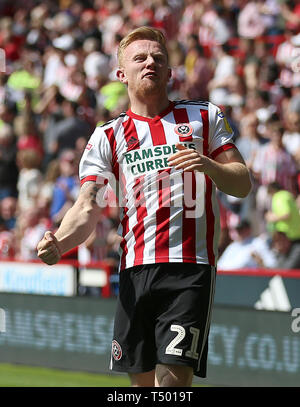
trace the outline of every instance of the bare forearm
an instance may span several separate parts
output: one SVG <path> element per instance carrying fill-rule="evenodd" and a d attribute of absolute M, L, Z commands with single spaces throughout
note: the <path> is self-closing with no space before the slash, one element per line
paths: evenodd
<path fill-rule="evenodd" d="M 94 212 L 83 207 L 79 207 L 75 205 L 71 208 L 70 208 L 63 219 L 59 228 L 55 234 L 56 239 L 57 238 L 59 249 L 62 254 L 68 251 L 84 242 L 90 235 L 94 229 L 98 218 Z"/>
<path fill-rule="evenodd" d="M 97 204 L 96 197 L 100 186 L 91 181 L 85 183 L 81 188 L 79 196 L 75 203 L 68 211 L 64 217 L 59 228 L 55 234 L 50 231 L 46 231 L 43 237 L 37 246 L 38 256 L 42 261 L 49 265 L 56 264 L 60 259 L 62 254 L 63 254 L 82 243 L 87 239 L 95 228 L 98 221 L 100 212 L 101 210 Z"/>
<path fill-rule="evenodd" d="M 233 148 L 221 152 L 214 160 L 208 157 L 203 155 L 197 151 L 187 148 L 179 143 L 175 145 L 178 151 L 168 158 L 169 165 L 175 167 L 175 169 L 187 171 L 197 171 L 202 172 L 209 176 L 220 190 L 227 194 L 239 197 L 246 197 L 251 189 L 251 184 L 249 172 L 242 157 L 237 149 Z"/>
<path fill-rule="evenodd" d="M 243 163 L 237 162 L 226 163 L 226 164 L 216 162 L 216 161 L 211 160 L 209 171 L 207 171 L 207 175 L 211 178 L 218 188 L 218 189 L 227 194 L 237 197 L 243 198 L 247 196 L 251 189 L 251 182 L 249 172 L 247 168 Z"/>
<path fill-rule="evenodd" d="M 62 221 L 60 226 L 55 235 L 59 249 L 62 254 L 84 242 L 91 234 L 93 230 L 94 230 L 99 218 L 100 209 L 96 202 L 96 197 L 100 186 L 92 182 L 88 182 L 82 186 L 79 197 L 73 206 L 68 211 Z"/>

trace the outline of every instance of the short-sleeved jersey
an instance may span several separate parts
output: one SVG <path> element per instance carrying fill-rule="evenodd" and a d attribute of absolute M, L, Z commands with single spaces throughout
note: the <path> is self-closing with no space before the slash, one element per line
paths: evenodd
<path fill-rule="evenodd" d="M 119 197 L 120 213 L 120 223 L 119 232 L 123 239 L 120 246 L 120 271 L 136 265 L 169 262 L 184 262 L 216 265 L 219 234 L 219 216 L 215 185 L 209 177 L 199 172 L 184 172 L 168 165 L 168 157 L 177 151 L 175 143 L 180 143 L 214 159 L 217 155 L 226 150 L 235 147 L 232 141 L 233 133 L 222 111 L 216 106 L 208 102 L 190 101 L 171 102 L 168 108 L 157 116 L 151 119 L 137 115 L 130 110 L 111 121 L 96 128 L 89 141 L 80 162 L 80 179 L 82 184 L 86 181 L 107 178 Z"/>

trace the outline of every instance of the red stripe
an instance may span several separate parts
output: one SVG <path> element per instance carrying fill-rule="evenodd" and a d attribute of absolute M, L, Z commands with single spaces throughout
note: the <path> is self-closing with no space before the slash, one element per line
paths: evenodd
<path fill-rule="evenodd" d="M 191 178 L 187 175 L 182 174 L 182 179 L 184 191 L 183 213 L 182 218 L 182 252 L 183 262 L 185 259 L 192 262 L 196 262 L 196 222 L 195 218 L 186 217 L 186 211 L 195 211 L 195 205 L 192 207 L 187 207 L 185 202 L 190 202 L 193 198 L 194 202 L 196 198 L 196 178 L 194 172 L 192 174 L 192 183 L 189 182 Z M 186 109 L 174 109 L 174 117 L 177 124 L 184 123 L 188 123 L 189 121 L 188 115 Z M 188 137 L 179 137 L 180 141 L 192 141 L 192 138 Z"/>
<path fill-rule="evenodd" d="M 134 193 L 137 207 L 137 224 L 133 227 L 133 231 L 136 241 L 134 249 L 135 254 L 134 265 L 140 264 L 141 261 L 143 261 L 143 257 L 145 245 L 144 238 L 145 230 L 144 223 L 144 219 L 147 215 L 147 211 L 145 202 L 145 198 L 143 190 L 144 186 L 144 176 L 139 177 L 141 178 L 137 178 L 135 184 L 133 188 Z"/>
<path fill-rule="evenodd" d="M 223 152 L 237 147 L 232 143 L 229 143 L 222 146 L 221 146 L 211 153 L 210 157 L 213 159 L 215 159 L 219 154 Z"/>
<path fill-rule="evenodd" d="M 209 150 L 208 145 L 209 139 L 209 135 L 208 116 L 208 110 L 203 110 L 201 109 L 200 111 L 202 119 L 203 130 L 203 154 L 207 156 L 209 156 Z"/>
<path fill-rule="evenodd" d="M 156 262 L 164 261 L 164 262 L 168 261 L 169 257 L 169 239 L 170 217 L 170 186 L 166 186 L 165 177 L 168 176 L 168 180 L 166 180 L 169 185 L 169 176 L 171 169 L 166 170 L 160 170 L 157 177 L 158 185 L 158 199 L 159 207 L 156 212 L 156 231 L 155 248 L 155 252 Z"/>
<path fill-rule="evenodd" d="M 212 180 L 205 174 L 206 185 L 205 200 L 206 222 L 206 240 L 208 260 L 210 265 L 215 265 L 215 257 L 213 248 L 214 238 L 214 229 L 215 217 L 213 212 L 212 203 Z M 209 139 L 209 129 L 208 114 L 208 110 L 202 110 L 201 108 L 200 112 L 201 112 L 203 127 L 203 154 L 209 157 L 209 151 L 208 147 Z"/>
<path fill-rule="evenodd" d="M 119 180 L 119 164 L 117 159 L 116 146 L 116 141 L 113 128 L 110 128 L 105 130 L 105 133 L 109 142 L 111 148 L 112 154 L 112 166 L 113 172 L 116 178 L 116 180 Z"/>
<path fill-rule="evenodd" d="M 153 120 L 153 121 L 149 123 L 149 126 L 152 139 L 153 145 L 162 145 L 167 144 L 163 126 L 160 120 Z"/>
<path fill-rule="evenodd" d="M 123 207 L 123 214 L 121 223 L 122 227 L 122 235 L 123 239 L 120 244 L 120 247 L 122 251 L 122 255 L 120 261 L 120 270 L 123 270 L 126 266 L 126 256 L 128 252 L 127 242 L 125 238 L 129 231 L 129 219 L 127 213 L 128 209 L 125 207 Z"/>
<path fill-rule="evenodd" d="M 193 211 L 195 214 L 196 205 L 188 206 L 185 204 L 192 201 L 196 203 L 196 179 L 194 171 L 191 174 L 192 178 L 192 182 L 190 184 L 190 176 L 186 181 L 184 177 L 184 173 L 182 174 L 184 185 L 184 202 L 183 213 L 182 236 L 182 254 L 183 260 L 185 259 L 196 263 L 196 221 L 195 217 L 187 217 L 185 212 Z"/>
<path fill-rule="evenodd" d="M 157 263 L 163 259 L 167 263 L 169 259 L 169 243 L 170 211 L 169 199 L 170 195 L 170 186 L 166 188 L 163 181 L 164 175 L 170 174 L 170 169 L 166 170 L 162 170 L 158 172 L 158 198 L 159 206 L 156 212 L 156 228 L 155 251 L 155 256 Z M 153 145 L 163 145 L 167 143 L 163 126 L 160 120 L 156 120 L 149 123 L 149 126 L 152 139 Z"/>
<path fill-rule="evenodd" d="M 124 128 L 124 136 L 128 147 L 127 151 L 135 149 L 140 148 L 138 136 L 136 129 L 136 127 L 134 121 L 130 116 L 126 121 L 122 123 L 122 124 Z M 130 141 L 129 141 L 132 137 L 136 139 L 136 143 L 130 143 Z"/>
<path fill-rule="evenodd" d="M 96 183 L 97 178 L 96 174 L 95 176 L 88 176 L 84 178 L 80 181 L 80 185 L 82 186 L 85 182 L 90 181 L 95 181 Z"/>

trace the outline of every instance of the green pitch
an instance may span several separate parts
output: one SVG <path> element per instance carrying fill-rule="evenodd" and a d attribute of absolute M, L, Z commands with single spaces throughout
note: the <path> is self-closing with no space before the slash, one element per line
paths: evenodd
<path fill-rule="evenodd" d="M 20 365 L 6 364 L 0 364 L 0 388 L 3 387 L 130 387 L 130 382 L 127 375 L 105 375 L 81 372 L 76 372 L 65 370 Z M 203 384 L 199 384 L 196 379 L 193 384 L 193 387 L 203 386 Z"/>
<path fill-rule="evenodd" d="M 128 387 L 130 384 L 129 380 L 126 375 L 122 376 L 116 375 L 104 375 L 89 373 L 66 371 L 62 370 L 28 366 L 7 364 L 0 364 L 0 387 Z"/>

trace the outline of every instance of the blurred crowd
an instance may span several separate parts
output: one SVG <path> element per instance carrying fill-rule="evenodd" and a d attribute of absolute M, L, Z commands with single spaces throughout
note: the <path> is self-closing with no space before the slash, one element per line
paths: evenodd
<path fill-rule="evenodd" d="M 246 199 L 237 199 L 218 192 L 221 214 L 220 269 L 270 267 L 268 268 L 300 269 L 300 7 L 299 1 L 279 0 L 254 1 L 236 0 L 42 0 L 1 0 L 0 5 L 0 259 L 35 260 L 37 244 L 47 229 L 55 230 L 77 196 L 79 191 L 78 164 L 89 137 L 98 122 L 106 122 L 128 109 L 127 89 L 116 79 L 116 52 L 120 39 L 137 26 L 148 25 L 163 30 L 167 38 L 173 76 L 169 84 L 169 95 L 172 100 L 187 99 L 208 100 L 221 107 L 235 133 L 235 141 L 251 171 L 253 186 L 251 194 Z M 95 233 L 83 245 L 64 257 L 87 263 L 105 260 L 117 269 L 119 237 L 117 233 L 118 208 L 103 208 Z"/>

